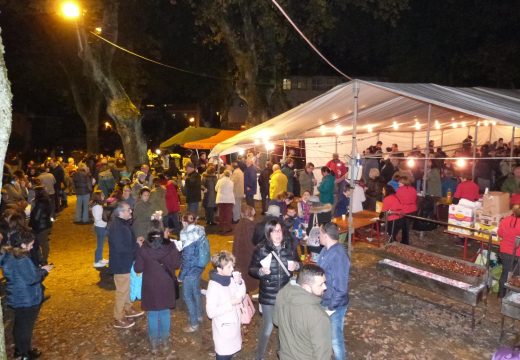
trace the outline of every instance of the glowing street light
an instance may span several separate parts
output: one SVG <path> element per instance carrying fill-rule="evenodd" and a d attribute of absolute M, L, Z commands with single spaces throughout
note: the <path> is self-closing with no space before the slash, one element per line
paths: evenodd
<path fill-rule="evenodd" d="M 68 19 L 77 20 L 80 16 L 80 8 L 78 4 L 72 1 L 67 1 L 61 4 L 61 12 L 64 17 Z"/>
<path fill-rule="evenodd" d="M 161 150 L 160 149 L 156 149 L 155 153 L 158 155 L 162 154 L 161 153 Z"/>
<path fill-rule="evenodd" d="M 194 117 L 190 117 L 189 120 L 189 121 L 192 125 L 195 121 L 195 118 Z"/>

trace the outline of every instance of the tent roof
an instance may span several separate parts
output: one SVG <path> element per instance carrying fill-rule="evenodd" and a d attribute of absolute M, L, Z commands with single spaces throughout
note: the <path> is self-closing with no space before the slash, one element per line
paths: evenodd
<path fill-rule="evenodd" d="M 184 143 L 183 147 L 191 149 L 211 149 L 219 143 L 230 138 L 231 137 L 241 132 L 240 130 L 222 130 L 214 135 L 210 137 L 195 141 Z"/>
<path fill-rule="evenodd" d="M 214 135 L 222 130 L 214 128 L 194 127 L 190 127 L 192 126 L 186 128 L 160 144 L 160 148 L 166 148 L 171 147 L 175 145 L 181 145 L 189 142 L 207 138 Z"/>
<path fill-rule="evenodd" d="M 395 129 L 401 131 L 424 131 L 427 125 L 429 104 L 431 104 L 431 128 L 450 128 L 454 124 L 464 127 L 480 120 L 491 120 L 514 126 L 520 126 L 520 91 L 484 88 L 458 88 L 429 84 L 407 84 L 375 82 L 356 80 L 340 85 L 313 99 L 267 121 L 218 144 L 209 155 L 226 154 L 231 153 L 240 148 L 245 148 L 268 141 L 291 139 L 303 139 L 311 137 L 346 135 L 352 132 L 355 83 L 359 86 L 357 131 L 361 133 L 391 131 Z"/>

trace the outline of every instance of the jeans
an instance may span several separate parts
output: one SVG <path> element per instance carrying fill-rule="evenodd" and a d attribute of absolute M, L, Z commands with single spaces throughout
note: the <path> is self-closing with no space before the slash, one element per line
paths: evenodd
<path fill-rule="evenodd" d="M 95 253 L 95 258 L 94 262 L 102 261 L 103 257 L 103 251 L 104 243 L 105 239 L 106 227 L 102 227 L 94 226 L 95 230 L 97 242 L 97 245 Z"/>
<path fill-rule="evenodd" d="M 165 310 L 151 311 L 147 311 L 148 329 L 148 333 L 151 342 L 166 340 L 168 340 L 170 333 L 170 309 L 163 309 Z"/>
<path fill-rule="evenodd" d="M 39 263 L 42 264 L 46 265 L 48 262 L 48 258 L 50 251 L 49 241 L 49 237 L 51 230 L 51 228 L 42 231 L 36 234 L 35 235 L 38 241 L 37 242 L 39 246 L 39 249 L 37 249 L 39 252 Z"/>
<path fill-rule="evenodd" d="M 90 198 L 90 194 L 86 194 L 84 195 L 76 195 L 77 199 L 75 213 L 75 221 L 78 222 L 88 222 L 89 217 L 88 208 Z"/>
<path fill-rule="evenodd" d="M 183 281 L 183 299 L 188 309 L 189 319 L 191 326 L 198 326 L 199 322 L 199 318 L 202 318 L 201 298 L 200 283 L 200 276 L 186 276 Z"/>
<path fill-rule="evenodd" d="M 232 360 L 233 356 L 234 355 L 222 355 L 216 354 L 216 360 Z"/>
<path fill-rule="evenodd" d="M 336 308 L 334 313 L 330 317 L 332 340 L 332 346 L 335 360 L 346 360 L 347 356 L 344 337 L 344 322 L 345 316 L 348 306 L 347 305 Z"/>
<path fill-rule="evenodd" d="M 232 215 L 232 220 L 235 221 L 235 222 L 240 220 L 241 216 L 241 199 L 235 199 L 235 203 L 233 204 Z"/>
<path fill-rule="evenodd" d="M 172 230 L 175 234 L 179 234 L 182 227 L 179 217 L 179 213 L 177 212 L 172 212 L 167 214 L 167 227 Z"/>
<path fill-rule="evenodd" d="M 258 336 L 258 343 L 256 353 L 256 359 L 258 360 L 263 359 L 273 328 L 273 321 L 274 305 L 269 305 L 261 304 L 262 308 L 262 327 L 260 328 L 260 332 Z"/>
<path fill-rule="evenodd" d="M 187 210 L 192 213 L 196 215 L 198 218 L 199 202 L 193 202 L 191 203 L 187 203 Z"/>
<path fill-rule="evenodd" d="M 215 207 L 205 207 L 205 209 L 206 223 L 209 224 L 214 223 L 214 219 Z"/>
<path fill-rule="evenodd" d="M 15 350 L 16 348 L 20 354 L 27 354 L 32 348 L 32 334 L 35 323 L 40 309 L 40 305 L 35 305 L 37 306 L 18 308 L 14 308 L 14 317 L 13 334 L 15 346 Z"/>

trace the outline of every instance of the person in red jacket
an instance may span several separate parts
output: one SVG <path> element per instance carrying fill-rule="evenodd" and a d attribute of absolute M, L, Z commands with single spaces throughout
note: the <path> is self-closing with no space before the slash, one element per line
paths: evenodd
<path fill-rule="evenodd" d="M 399 232 L 403 227 L 403 223 L 405 220 L 402 214 L 402 205 L 399 199 L 396 195 L 394 188 L 390 185 L 386 185 L 384 189 L 384 194 L 385 196 L 383 200 L 382 213 L 389 211 L 392 213 L 387 216 L 387 232 L 390 237 L 389 242 L 396 241 L 396 237 Z M 404 238 L 403 233 L 402 233 L 401 237 Z"/>
<path fill-rule="evenodd" d="M 167 225 L 170 230 L 174 233 L 178 235 L 181 229 L 181 224 L 179 218 L 180 204 L 180 200 L 177 186 L 174 181 L 171 180 L 167 182 L 166 189 L 166 196 L 165 194 L 166 202 L 166 206 L 168 211 L 167 220 Z"/>
<path fill-rule="evenodd" d="M 408 215 L 412 215 L 416 214 L 417 210 L 417 192 L 415 187 L 411 186 L 411 180 L 406 176 L 402 176 L 399 180 L 400 185 L 396 192 L 396 196 L 401 203 L 402 209 L 403 214 Z M 411 222 L 409 218 L 404 218 L 402 226 L 402 237 L 401 242 L 404 244 L 409 244 L 409 230 L 411 226 Z"/>
<path fill-rule="evenodd" d="M 515 238 L 520 235 L 520 207 L 517 203 L 513 208 L 513 214 L 502 219 L 499 224 L 498 233 L 500 238 L 501 236 L 499 257 L 503 267 L 502 274 L 499 280 L 499 297 L 502 298 L 506 293 L 504 285 L 507 280 L 508 273 L 513 270 L 513 264 L 514 258 L 513 254 L 515 246 Z M 516 257 L 520 256 L 520 246 L 518 246 L 516 250 Z"/>
<path fill-rule="evenodd" d="M 472 181 L 472 175 L 468 173 L 469 174 L 461 174 L 461 183 L 457 187 L 456 191 L 453 197 L 453 203 L 458 204 L 459 199 L 465 199 L 471 201 L 476 201 L 480 198 L 479 191 L 479 187 L 476 183 Z"/>

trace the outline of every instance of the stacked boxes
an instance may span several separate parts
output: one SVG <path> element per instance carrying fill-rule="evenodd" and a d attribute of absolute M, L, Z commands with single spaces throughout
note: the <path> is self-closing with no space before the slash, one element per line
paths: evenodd
<path fill-rule="evenodd" d="M 511 214 L 511 210 L 498 214 L 490 215 L 486 214 L 483 209 L 476 210 L 475 219 L 475 230 L 484 230 L 493 233 L 492 238 L 493 241 L 497 241 L 499 237 L 495 234 L 498 230 L 498 226 L 501 220 L 505 217 Z M 489 239 L 489 235 L 475 232 L 475 236 L 485 239 Z"/>
<path fill-rule="evenodd" d="M 472 227 L 474 219 L 474 209 L 463 205 L 450 205 L 449 207 L 448 224 L 450 224 L 467 227 Z M 448 225 L 448 231 L 458 233 L 464 235 L 473 235 L 471 230 L 462 229 L 454 227 Z"/>

